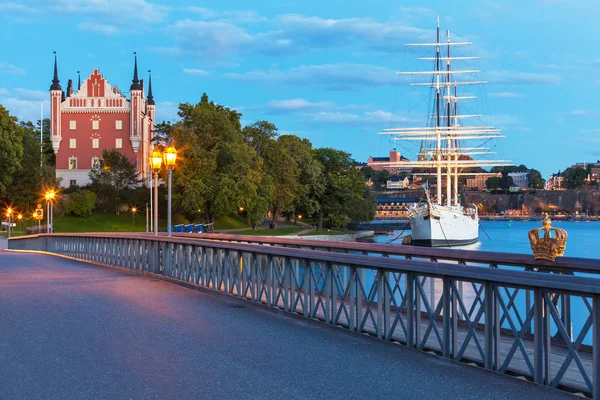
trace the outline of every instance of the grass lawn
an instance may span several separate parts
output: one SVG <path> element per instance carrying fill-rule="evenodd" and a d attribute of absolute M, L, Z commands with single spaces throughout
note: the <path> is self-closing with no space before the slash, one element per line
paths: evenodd
<path fill-rule="evenodd" d="M 249 230 L 239 231 L 233 232 L 233 234 L 244 235 L 271 236 L 275 236 L 288 235 L 293 234 L 304 229 L 300 227 L 283 227 L 285 228 L 269 229 Z"/>
<path fill-rule="evenodd" d="M 334 230 L 321 230 L 319 231 L 315 230 L 308 233 L 301 234 L 300 236 L 304 236 L 325 235 L 336 235 L 351 234 L 356 232 L 349 230 L 340 231 Z"/>
<path fill-rule="evenodd" d="M 215 219 L 214 230 L 232 229 L 247 228 L 251 228 L 248 224 L 246 219 L 240 216 L 226 216 Z"/>

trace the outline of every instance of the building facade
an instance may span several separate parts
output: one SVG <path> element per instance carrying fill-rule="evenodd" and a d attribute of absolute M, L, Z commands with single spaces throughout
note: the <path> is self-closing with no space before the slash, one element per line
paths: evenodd
<path fill-rule="evenodd" d="M 507 175 L 513 179 L 514 186 L 518 187 L 518 189 L 524 189 L 528 188 L 528 181 L 529 171 L 514 171 L 516 172 L 511 172 Z"/>
<path fill-rule="evenodd" d="M 389 162 L 408 162 L 409 160 L 401 155 L 401 154 L 394 149 L 389 151 L 389 157 L 369 157 L 367 164 L 371 168 L 376 171 L 386 170 L 392 175 L 403 173 L 407 174 L 411 172 L 411 167 L 395 167 L 389 166 Z"/>
<path fill-rule="evenodd" d="M 53 149 L 56 155 L 56 176 L 61 187 L 68 187 L 74 185 L 82 186 L 90 183 L 89 173 L 100 166 L 100 158 L 105 149 L 115 149 L 123 154 L 136 166 L 140 179 L 145 180 L 150 176 L 148 161 L 151 150 L 155 115 L 155 104 L 152 94 L 151 78 L 149 78 L 148 93 L 146 98 L 144 82 L 138 78 L 137 61 L 136 55 L 129 100 L 121 93 L 117 86 L 111 86 L 106 78 L 96 69 L 82 82 L 78 80 L 77 91 L 73 87 L 72 80 L 69 80 L 66 92 L 62 90 L 58 76 L 57 60 L 55 55 L 54 66 L 54 76 L 50 90 L 51 140 Z"/>
<path fill-rule="evenodd" d="M 501 178 L 503 174 L 499 173 L 480 173 L 467 176 L 466 183 L 465 187 L 471 189 L 478 190 L 482 190 L 487 189 L 487 181 L 489 178 L 496 177 Z"/>

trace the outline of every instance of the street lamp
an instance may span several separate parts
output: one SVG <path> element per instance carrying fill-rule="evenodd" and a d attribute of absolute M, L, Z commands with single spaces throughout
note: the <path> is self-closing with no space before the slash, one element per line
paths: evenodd
<path fill-rule="evenodd" d="M 11 226 L 11 218 L 13 210 L 10 206 L 7 210 L 6 215 L 8 219 L 7 236 L 9 238 L 10 238 Z"/>
<path fill-rule="evenodd" d="M 172 171 L 175 166 L 177 156 L 177 152 L 173 146 L 168 147 L 164 154 L 164 159 L 168 172 L 168 236 L 171 236 L 172 232 L 171 231 L 172 197 L 171 187 L 172 179 Z"/>
<path fill-rule="evenodd" d="M 158 174 L 161 168 L 163 159 L 161 153 L 158 151 L 154 151 L 150 158 L 150 163 L 154 176 L 154 210 L 153 214 L 154 220 L 154 230 L 155 236 L 158 236 Z"/>
<path fill-rule="evenodd" d="M 56 194 L 54 189 L 51 189 L 46 191 L 45 195 L 45 199 L 47 204 L 47 233 L 50 233 L 51 227 L 53 231 L 53 201 L 55 197 Z"/>
<path fill-rule="evenodd" d="M 17 216 L 17 218 L 19 222 L 19 231 L 22 232 L 22 222 L 23 216 L 20 212 Z"/>
<path fill-rule="evenodd" d="M 133 221 L 132 222 L 132 232 L 136 231 L 135 230 L 135 213 L 137 212 L 137 208 L 136 207 L 132 207 L 131 209 Z"/>

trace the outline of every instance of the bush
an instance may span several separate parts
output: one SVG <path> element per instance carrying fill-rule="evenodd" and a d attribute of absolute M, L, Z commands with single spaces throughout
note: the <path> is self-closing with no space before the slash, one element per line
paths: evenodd
<path fill-rule="evenodd" d="M 94 209 L 97 196 L 94 192 L 87 190 L 80 190 L 70 194 L 66 202 L 65 215 L 72 215 L 80 217 L 87 217 L 91 216 Z"/>

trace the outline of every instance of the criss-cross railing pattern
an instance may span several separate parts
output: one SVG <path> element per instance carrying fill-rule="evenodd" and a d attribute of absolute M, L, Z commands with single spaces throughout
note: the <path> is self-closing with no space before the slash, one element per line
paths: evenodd
<path fill-rule="evenodd" d="M 475 267 L 463 263 L 386 257 L 212 241 L 187 240 L 179 238 L 127 237 L 117 235 L 53 234 L 38 237 L 11 239 L 9 246 L 13 249 L 43 250 L 74 258 L 160 276 L 217 291 L 363 333 L 500 372 L 524 377 L 538 383 L 600 398 L 600 287 L 597 278 Z M 578 318 L 572 320 L 573 310 L 577 312 Z"/>

